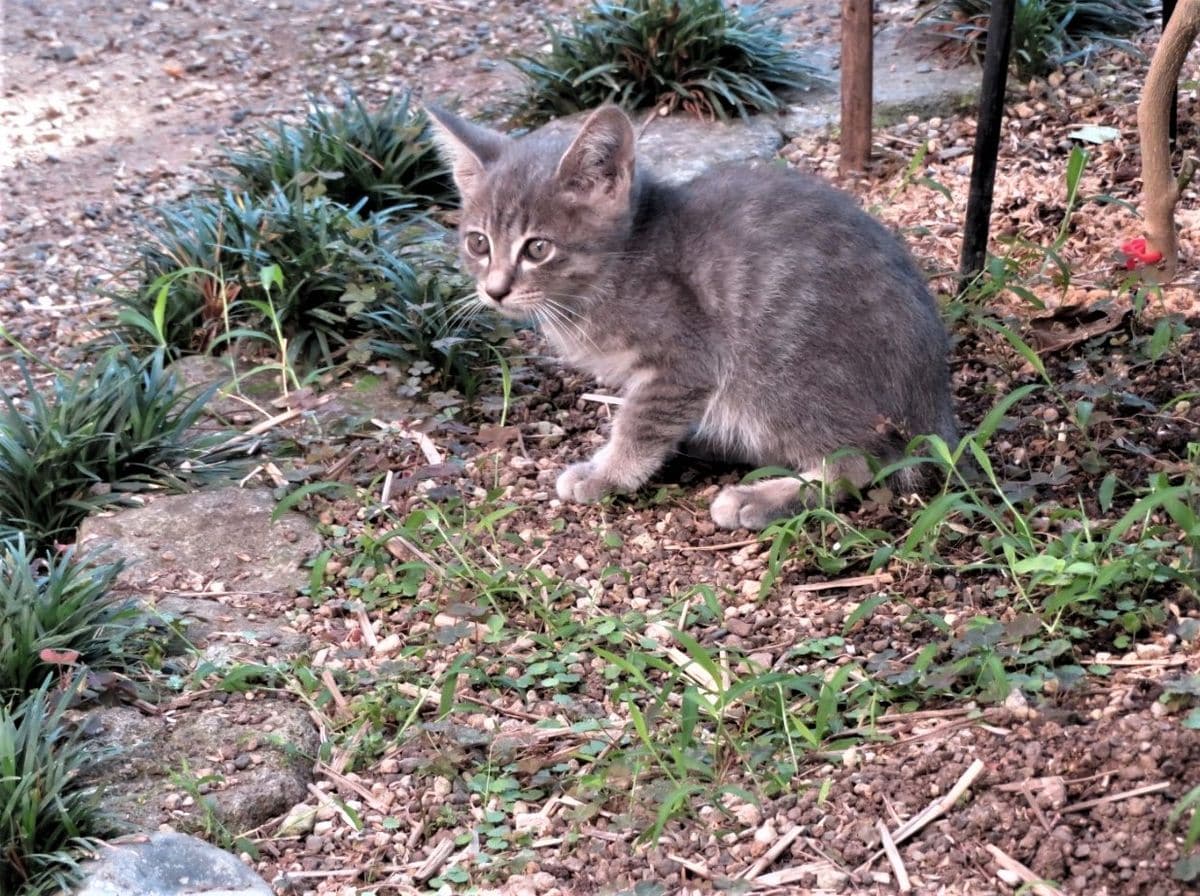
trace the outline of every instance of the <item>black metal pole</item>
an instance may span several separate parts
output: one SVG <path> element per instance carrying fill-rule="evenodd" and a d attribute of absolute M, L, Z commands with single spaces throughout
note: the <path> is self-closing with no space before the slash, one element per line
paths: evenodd
<path fill-rule="evenodd" d="M 1169 121 L 1169 147 L 1173 152 L 1176 146 L 1177 132 L 1177 88 L 1172 92 Z M 1176 0 L 1162 0 L 1162 27 L 1164 32 L 1176 6 Z"/>
<path fill-rule="evenodd" d="M 996 163 L 1000 138 L 1010 52 L 1015 0 L 992 0 L 986 44 L 973 160 L 960 265 L 960 289 L 985 267 Z"/>

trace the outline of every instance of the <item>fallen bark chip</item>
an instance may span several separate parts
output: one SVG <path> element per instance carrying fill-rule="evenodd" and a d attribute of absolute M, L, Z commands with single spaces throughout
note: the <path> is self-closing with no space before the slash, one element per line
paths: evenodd
<path fill-rule="evenodd" d="M 1106 301 L 1092 305 L 1062 305 L 1050 313 L 1032 318 L 1029 325 L 1033 345 L 1039 355 L 1054 353 L 1112 331 L 1122 326 L 1132 314 L 1132 306 L 1123 302 L 1117 306 Z"/>

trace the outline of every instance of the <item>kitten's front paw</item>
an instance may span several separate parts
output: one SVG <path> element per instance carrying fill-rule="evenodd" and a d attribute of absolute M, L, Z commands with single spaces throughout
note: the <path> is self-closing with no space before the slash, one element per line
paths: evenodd
<path fill-rule="evenodd" d="M 559 498 L 564 502 L 581 503 L 595 503 L 611 490 L 610 484 L 598 472 L 597 465 L 589 460 L 573 464 L 564 470 L 557 479 L 556 490 Z"/>
<path fill-rule="evenodd" d="M 761 530 L 774 521 L 795 513 L 801 505 L 806 485 L 798 479 L 781 478 L 760 481 L 746 485 L 730 485 L 722 489 L 710 506 L 710 513 L 714 522 L 721 528 Z"/>
<path fill-rule="evenodd" d="M 752 496 L 746 489 L 736 486 L 726 486 L 713 501 L 710 508 L 710 515 L 718 527 L 725 529 L 762 529 L 765 524 L 761 517 L 760 509 L 755 506 Z"/>

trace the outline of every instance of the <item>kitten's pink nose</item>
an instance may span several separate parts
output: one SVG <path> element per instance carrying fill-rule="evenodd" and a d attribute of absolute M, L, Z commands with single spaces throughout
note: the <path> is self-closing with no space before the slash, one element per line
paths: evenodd
<path fill-rule="evenodd" d="M 484 285 L 484 292 L 496 302 L 500 302 L 511 292 L 513 280 L 511 273 L 500 271 L 494 271 L 487 276 Z"/>

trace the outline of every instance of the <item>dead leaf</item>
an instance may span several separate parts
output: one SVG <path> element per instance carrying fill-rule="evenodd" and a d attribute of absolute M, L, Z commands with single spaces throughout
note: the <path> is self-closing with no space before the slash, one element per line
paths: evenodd
<path fill-rule="evenodd" d="M 520 438 L 520 431 L 518 427 L 511 425 L 507 426 L 484 426 L 474 435 L 474 439 L 477 443 L 486 447 L 498 447 L 508 444 L 518 442 Z"/>
<path fill-rule="evenodd" d="M 43 648 L 38 655 L 41 661 L 49 664 L 58 665 L 74 665 L 78 660 L 80 656 L 79 652 L 74 650 L 58 650 L 51 648 Z"/>
<path fill-rule="evenodd" d="M 1092 305 L 1061 305 L 1049 314 L 1040 315 L 1031 319 L 1029 326 L 1032 344 L 1038 354 L 1053 353 L 1116 329 L 1126 321 L 1132 310 L 1128 304 L 1105 302 Z"/>
<path fill-rule="evenodd" d="M 436 478 L 455 477 L 463 475 L 465 468 L 461 461 L 450 461 L 437 464 L 431 464 L 419 467 L 412 471 L 411 476 L 415 479 L 422 480 Z"/>

